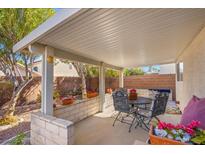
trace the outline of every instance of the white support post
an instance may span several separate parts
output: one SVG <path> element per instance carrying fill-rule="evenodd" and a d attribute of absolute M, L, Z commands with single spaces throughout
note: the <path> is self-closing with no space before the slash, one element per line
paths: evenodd
<path fill-rule="evenodd" d="M 100 67 L 99 74 L 99 92 L 101 105 L 100 106 L 100 111 L 103 111 L 103 108 L 105 100 L 105 69 L 103 63 L 102 63 Z"/>
<path fill-rule="evenodd" d="M 53 75 L 54 77 L 53 70 L 53 61 L 54 59 L 53 54 L 54 56 L 53 49 L 50 47 L 46 46 L 45 48 L 45 52 L 43 53 L 42 62 L 42 87 L 41 94 L 42 92 L 41 101 L 41 112 L 47 115 L 53 115 Z"/>
<path fill-rule="evenodd" d="M 120 70 L 119 73 L 119 88 L 123 88 L 124 86 L 124 79 L 123 70 Z"/>

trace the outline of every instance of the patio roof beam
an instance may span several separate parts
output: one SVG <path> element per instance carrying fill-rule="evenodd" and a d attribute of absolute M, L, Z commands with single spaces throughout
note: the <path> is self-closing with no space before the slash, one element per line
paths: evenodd
<path fill-rule="evenodd" d="M 54 56 L 58 58 L 67 59 L 71 60 L 72 61 L 76 61 L 88 64 L 96 65 L 97 66 L 101 66 L 102 62 L 89 58 L 75 54 L 73 54 L 78 52 L 70 49 L 66 51 L 53 47 L 52 47 L 54 52 Z M 33 53 L 34 54 L 43 54 L 45 50 L 45 45 L 38 43 L 34 43 L 36 44 L 29 45 L 29 51 Z M 107 68 L 110 68 L 121 71 L 122 70 L 124 69 L 122 67 L 118 67 L 110 64 L 103 63 L 103 66 Z"/>
<path fill-rule="evenodd" d="M 86 56 L 81 56 L 76 54 L 72 54 L 77 52 L 75 51 L 70 49 L 67 51 L 62 50 L 60 49 L 54 48 L 54 56 L 58 58 L 64 58 L 74 61 L 78 61 L 83 63 L 90 64 L 98 66 L 102 66 L 100 65 L 103 63 L 103 64 L 104 67 L 111 68 L 116 70 L 120 70 L 124 69 L 122 67 L 118 67 L 113 65 L 101 62 L 90 58 L 84 57 Z"/>

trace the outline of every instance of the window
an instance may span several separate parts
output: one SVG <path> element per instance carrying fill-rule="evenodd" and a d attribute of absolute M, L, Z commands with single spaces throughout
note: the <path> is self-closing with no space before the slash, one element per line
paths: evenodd
<path fill-rule="evenodd" d="M 183 81 L 183 62 L 179 62 L 181 63 L 177 63 L 177 81 Z"/>

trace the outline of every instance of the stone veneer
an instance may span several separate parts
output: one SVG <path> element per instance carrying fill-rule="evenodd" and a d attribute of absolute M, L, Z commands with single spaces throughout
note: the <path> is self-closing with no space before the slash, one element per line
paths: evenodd
<path fill-rule="evenodd" d="M 105 101 L 103 105 L 103 113 L 110 114 L 111 114 L 115 111 L 114 107 L 113 102 L 112 94 L 105 94 Z"/>
<path fill-rule="evenodd" d="M 52 116 L 45 115 L 41 112 L 31 113 L 31 136 L 30 140 L 31 144 L 36 145 L 64 145 L 73 144 L 74 140 L 74 129 L 73 122 L 57 118 L 56 118 Z"/>
<path fill-rule="evenodd" d="M 54 110 L 54 116 L 58 118 L 69 120 L 75 123 L 88 117 L 95 114 L 96 113 L 100 111 L 100 101 L 99 96 L 97 97 L 91 98 L 86 100 L 82 100 L 73 104 L 69 105 L 56 107 Z"/>

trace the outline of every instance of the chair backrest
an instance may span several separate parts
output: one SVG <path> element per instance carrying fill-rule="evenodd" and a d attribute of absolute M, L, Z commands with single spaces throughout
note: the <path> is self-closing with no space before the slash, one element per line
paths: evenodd
<path fill-rule="evenodd" d="M 130 105 L 128 103 L 128 96 L 127 91 L 121 88 L 119 89 L 114 92 L 113 91 L 112 97 L 113 95 L 113 101 L 115 110 L 118 111 L 125 112 L 129 112 L 130 110 Z"/>
<path fill-rule="evenodd" d="M 169 93 L 165 92 L 160 92 L 162 93 L 156 94 L 155 99 L 153 103 L 151 108 L 152 112 L 151 113 L 151 117 L 155 117 L 159 115 L 164 114 L 166 110 L 166 106 L 168 101 Z"/>

